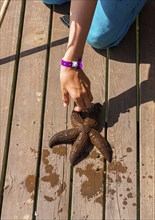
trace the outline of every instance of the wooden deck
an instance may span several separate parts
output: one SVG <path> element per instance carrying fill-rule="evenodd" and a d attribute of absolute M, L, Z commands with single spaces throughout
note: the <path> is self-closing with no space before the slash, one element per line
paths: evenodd
<path fill-rule="evenodd" d="M 110 220 L 132 220 L 136 219 L 149 220 L 155 219 L 155 86 L 155 30 L 154 26 L 155 16 L 155 0 L 150 1 L 144 8 L 136 22 L 132 26 L 124 40 L 118 47 L 105 51 L 94 51 L 88 44 L 85 49 L 84 62 L 84 70 L 90 79 L 95 102 L 103 104 L 104 109 L 101 119 L 103 127 L 102 133 L 108 140 L 112 146 L 114 154 L 112 164 L 105 163 L 104 159 L 97 149 L 89 147 L 87 151 L 80 159 L 74 168 L 70 167 L 68 156 L 70 151 L 70 146 L 62 145 L 49 150 L 48 145 L 49 138 L 56 132 L 70 127 L 70 116 L 73 104 L 66 110 L 62 104 L 59 81 L 60 60 L 65 52 L 68 36 L 68 30 L 60 21 L 59 16 L 66 11 L 69 6 L 60 6 L 50 10 L 40 1 L 11 1 L 0 31 L 0 146 L 0 170 L 1 174 L 0 197 L 1 219 L 38 219 L 63 220 L 67 219 L 78 220 L 84 219 L 93 220 L 99 220 L 103 219 Z M 0 0 L 0 7 L 4 1 Z"/>

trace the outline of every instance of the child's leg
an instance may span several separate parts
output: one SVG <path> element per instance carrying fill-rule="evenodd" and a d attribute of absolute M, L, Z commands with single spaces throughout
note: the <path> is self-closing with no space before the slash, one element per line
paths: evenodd
<path fill-rule="evenodd" d="M 147 1 L 148 0 L 98 0 L 98 1 L 95 12 L 90 30 L 88 35 L 87 42 L 92 46 L 98 49 L 102 49 L 115 46 L 118 45 L 127 32 L 130 26 L 131 25 L 142 8 Z"/>
<path fill-rule="evenodd" d="M 71 0 L 43 0 L 44 3 L 50 5 L 48 4 L 53 5 L 60 5 L 68 2 Z"/>

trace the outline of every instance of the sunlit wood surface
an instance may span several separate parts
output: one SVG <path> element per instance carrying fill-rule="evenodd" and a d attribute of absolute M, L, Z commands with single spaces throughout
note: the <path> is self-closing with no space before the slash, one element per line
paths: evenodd
<path fill-rule="evenodd" d="M 105 162 L 103 157 L 95 147 L 88 146 L 87 150 L 79 159 L 74 167 L 70 167 L 69 156 L 71 145 L 64 145 L 56 146 L 51 150 L 48 146 L 49 138 L 57 132 L 71 127 L 70 116 L 73 106 L 72 101 L 68 109 L 64 108 L 62 103 L 59 79 L 60 61 L 65 52 L 68 39 L 68 29 L 60 22 L 60 16 L 69 11 L 69 5 L 57 6 L 49 8 L 40 1 L 11 1 L 0 31 L 0 170 L 1 174 L 0 197 L 1 219 L 43 219 L 62 220 L 69 219 L 78 220 L 82 219 L 95 220 L 138 219 L 151 220 L 155 219 L 155 81 L 155 31 L 154 27 L 155 15 L 155 4 L 153 0 L 147 3 L 134 24 L 132 25 L 125 38 L 118 47 L 103 51 L 97 51 L 86 44 L 83 58 L 84 70 L 90 80 L 95 103 L 100 102 L 103 106 L 103 111 L 100 117 L 102 124 L 102 133 L 112 146 L 113 152 L 113 159 L 111 164 Z M 0 1 L 1 6 L 4 1 Z"/>

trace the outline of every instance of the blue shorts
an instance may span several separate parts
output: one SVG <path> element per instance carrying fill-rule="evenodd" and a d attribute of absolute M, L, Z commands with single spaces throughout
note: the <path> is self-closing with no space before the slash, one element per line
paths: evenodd
<path fill-rule="evenodd" d="M 88 43 L 95 48 L 99 49 L 103 49 L 113 47 L 119 44 L 127 32 L 129 28 L 144 5 L 148 0 L 98 0 L 94 15 L 87 39 L 87 43 Z M 68 0 L 43 0 L 44 3 L 50 4 L 54 4 L 59 5 L 70 1 Z"/>

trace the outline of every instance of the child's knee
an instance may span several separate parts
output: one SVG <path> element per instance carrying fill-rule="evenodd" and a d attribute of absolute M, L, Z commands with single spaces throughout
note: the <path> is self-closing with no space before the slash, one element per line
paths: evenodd
<path fill-rule="evenodd" d="M 97 49 L 104 49 L 108 48 L 112 46 L 116 46 L 117 45 L 113 45 L 114 41 L 112 38 L 111 33 L 111 31 L 109 30 L 107 30 L 103 32 L 102 33 L 93 31 L 90 31 L 87 38 L 87 43 L 91 45 L 93 47 Z"/>
<path fill-rule="evenodd" d="M 99 49 L 103 49 L 113 47 L 119 44 L 127 32 L 130 26 L 133 22 L 141 9 L 147 1 L 148 0 L 137 0 L 133 2 L 129 0 L 119 1 L 114 1 L 112 5 L 111 2 L 103 0 L 99 1 L 98 2 L 97 7 L 94 16 L 90 30 L 87 39 L 87 43 L 88 43 L 93 47 Z M 128 8 L 127 6 L 126 4 L 128 4 Z"/>
<path fill-rule="evenodd" d="M 46 4 L 55 5 L 60 5 L 68 2 L 71 0 L 41 0 Z"/>
<path fill-rule="evenodd" d="M 103 39 L 101 40 L 100 41 L 100 37 L 94 33 L 90 33 L 87 38 L 87 43 L 89 44 L 93 47 L 97 49 L 102 49 L 106 47 L 105 43 Z"/>

